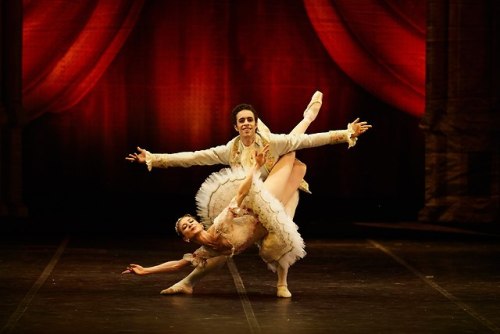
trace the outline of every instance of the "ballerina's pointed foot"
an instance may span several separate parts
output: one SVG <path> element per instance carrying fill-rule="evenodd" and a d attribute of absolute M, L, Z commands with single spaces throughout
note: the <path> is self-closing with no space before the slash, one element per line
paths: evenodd
<path fill-rule="evenodd" d="M 288 289 L 286 285 L 279 285 L 277 288 L 277 296 L 283 298 L 290 298 L 292 295 L 290 291 Z"/>
<path fill-rule="evenodd" d="M 193 292 L 193 287 L 183 284 L 182 284 L 177 283 L 172 286 L 168 288 L 161 291 L 160 294 L 164 295 L 181 294 L 192 294 Z"/>
<path fill-rule="evenodd" d="M 315 120 L 318 114 L 321 107 L 322 103 L 323 94 L 319 91 L 316 91 L 313 95 L 309 104 L 303 114 L 304 118 L 312 122 Z"/>

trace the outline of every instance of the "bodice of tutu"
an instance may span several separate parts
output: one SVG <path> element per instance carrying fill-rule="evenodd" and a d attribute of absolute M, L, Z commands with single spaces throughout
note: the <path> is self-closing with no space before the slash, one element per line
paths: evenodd
<path fill-rule="evenodd" d="M 298 227 L 288 215 L 280 202 L 265 189 L 263 182 L 258 175 L 254 176 L 250 190 L 243 202 L 242 207 L 251 209 L 230 209 L 236 207 L 235 195 L 239 186 L 246 176 L 246 171 L 242 168 L 225 168 L 217 172 L 212 173 L 201 186 L 196 196 L 197 212 L 207 230 L 216 229 L 213 233 L 218 233 L 233 246 L 232 252 L 218 250 L 202 247 L 195 252 L 193 259 L 202 261 L 214 256 L 237 254 L 247 248 L 253 243 L 257 244 L 261 258 L 267 263 L 270 270 L 276 271 L 278 262 L 282 268 L 287 268 L 306 255 L 304 242 L 298 231 Z M 192 261 L 193 265 L 197 265 L 197 261 Z M 227 218 L 231 214 L 235 216 Z M 190 260 L 191 256 L 185 258 Z"/>
<path fill-rule="evenodd" d="M 262 239 L 267 233 L 266 229 L 262 227 L 255 215 L 250 210 L 243 208 L 239 208 L 235 205 L 237 200 L 233 199 L 228 207 L 226 207 L 214 220 L 214 224 L 208 229 L 213 231 L 232 245 L 231 255 L 239 254 L 256 242 Z"/>

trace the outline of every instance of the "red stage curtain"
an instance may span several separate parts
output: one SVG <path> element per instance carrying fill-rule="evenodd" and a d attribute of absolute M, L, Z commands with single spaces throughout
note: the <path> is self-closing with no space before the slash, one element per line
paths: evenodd
<path fill-rule="evenodd" d="M 138 145 L 157 152 L 171 152 L 200 149 L 225 143 L 236 134 L 229 120 L 230 111 L 237 103 L 252 103 L 273 132 L 286 133 L 298 122 L 314 91 L 321 90 L 324 94 L 323 108 L 308 132 L 343 128 L 357 117 L 370 121 L 375 127 L 352 151 L 342 145 L 303 151 L 297 155 L 309 166 L 307 178 L 316 197 L 334 190 L 336 198 L 412 198 L 421 196 L 422 142 L 418 128 L 424 97 L 415 93 L 424 86 L 423 53 L 402 53 L 399 49 L 412 49 L 423 33 L 416 28 L 425 26 L 424 17 L 415 16 L 416 24 L 404 20 L 407 7 L 394 7 L 402 1 L 383 2 L 377 7 L 373 1 L 341 1 L 329 3 L 297 0 L 181 0 L 175 1 L 91 0 L 24 0 L 23 104 L 30 121 L 25 130 L 25 188 L 30 197 L 50 198 L 42 192 L 51 191 L 67 198 L 116 192 L 193 194 L 209 172 L 208 168 L 172 169 L 154 173 L 155 178 L 136 166 L 125 165 L 124 156 Z M 339 36 L 346 43 L 340 44 L 321 28 L 321 23 L 332 18 L 313 13 L 319 8 L 330 14 L 334 12 L 350 22 L 349 29 L 357 33 L 348 36 L 340 29 Z M 362 17 L 368 9 L 372 15 L 366 19 Z M 367 41 L 360 52 L 361 38 Z M 403 1 L 411 8 L 413 1 Z"/>
<path fill-rule="evenodd" d="M 142 5 L 142 0 L 70 1 L 40 0 L 24 0 L 23 56 L 23 103 L 30 120 L 47 111 L 56 112 L 66 110 L 77 104 L 90 91 L 119 51 L 134 26 Z M 402 1 L 390 1 L 370 0 L 354 1 L 304 0 L 305 8 L 319 38 L 331 57 L 349 77 L 382 100 L 414 115 L 421 116 L 424 110 L 425 92 L 425 2 L 412 0 Z M 158 7 L 169 11 L 177 7 L 178 14 L 195 19 L 200 25 L 206 20 L 205 34 L 188 35 L 189 29 L 183 29 L 184 34 L 173 38 L 186 37 L 186 46 L 190 47 L 189 36 L 198 44 L 192 49 L 185 49 L 191 56 L 184 60 L 184 67 L 206 77 L 218 77 L 220 84 L 219 90 L 229 83 L 229 72 L 219 73 L 195 60 L 217 48 L 218 55 L 238 50 L 225 50 L 228 44 L 222 39 L 231 37 L 229 24 L 230 14 L 244 14 L 238 7 L 227 4 L 217 5 L 213 11 L 196 10 L 194 4 Z M 246 43 L 237 45 L 243 50 L 255 54 L 271 54 L 269 49 L 280 50 L 289 44 L 272 36 L 280 37 L 273 29 L 265 31 L 251 31 L 267 35 L 263 45 L 252 50 L 244 50 Z M 268 85 L 273 88 L 283 66 L 284 54 L 256 69 L 256 76 L 265 77 Z M 271 19 L 264 14 L 251 17 L 256 27 L 267 26 L 259 21 Z M 276 92 L 271 89 L 264 92 L 270 108 L 275 109 L 273 101 Z M 179 29 L 178 22 L 167 21 L 165 29 Z M 280 15 L 271 18 L 276 26 L 280 26 Z M 219 25 L 213 25 L 213 13 L 218 16 Z M 171 62 L 174 74 L 182 68 Z M 192 8 L 191 12 L 185 13 L 181 8 Z M 157 20 L 156 25 L 163 25 L 162 20 Z M 293 51 L 300 54 L 302 50 L 298 48 Z M 178 45 L 180 40 L 170 40 Z M 154 31 L 166 31 L 159 27 Z M 196 32 L 196 26 L 191 29 Z"/>
<path fill-rule="evenodd" d="M 425 11 L 426 1 L 414 0 L 399 1 L 379 0 L 304 0 L 308 15 L 325 48 L 333 59 L 352 79 L 382 100 L 415 116 L 422 116 L 425 108 L 425 62 L 426 30 Z"/>
<path fill-rule="evenodd" d="M 23 103 L 27 120 L 31 120 L 48 111 L 59 112 L 67 110 L 75 105 L 91 91 L 121 48 L 134 26 L 144 0 L 97 0 L 75 1 L 33 0 L 23 0 Z"/>

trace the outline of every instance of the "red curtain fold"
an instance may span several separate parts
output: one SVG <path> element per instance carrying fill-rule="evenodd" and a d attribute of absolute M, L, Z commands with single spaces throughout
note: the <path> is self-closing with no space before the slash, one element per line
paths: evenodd
<path fill-rule="evenodd" d="M 332 58 L 347 75 L 368 91 L 387 103 L 418 117 L 423 115 L 425 107 L 425 1 L 410 0 L 404 1 L 363 0 L 356 1 L 345 0 L 304 0 L 307 12 L 313 26 L 326 49 Z"/>
<path fill-rule="evenodd" d="M 143 0 L 90 0 L 84 1 L 24 0 L 23 55 L 23 104 L 29 121 L 48 111 L 57 112 L 67 110 L 81 101 L 94 86 L 118 52 L 134 26 L 143 4 Z M 399 1 L 363 0 L 359 1 L 337 0 L 304 0 L 307 13 L 318 36 L 331 57 L 352 79 L 370 92 L 384 101 L 415 116 L 422 116 L 425 104 L 425 2 L 413 0 Z"/>
<path fill-rule="evenodd" d="M 23 0 L 23 103 L 26 119 L 30 121 L 47 112 L 61 112 L 69 109 L 83 99 L 91 90 L 113 60 L 134 27 L 143 4 L 143 0 L 89 0 L 85 1 Z"/>
<path fill-rule="evenodd" d="M 304 109 L 316 88 L 324 93 L 322 110 L 308 131 L 316 132 L 342 128 L 357 117 L 374 124 L 374 128 L 352 151 L 341 145 L 298 152 L 298 157 L 308 165 L 307 179 L 315 195 L 334 193 L 334 197 L 405 198 L 419 196 L 421 164 L 419 118 L 403 111 L 413 102 L 397 108 L 385 101 L 394 101 L 401 90 L 408 101 L 409 89 L 403 77 L 416 87 L 423 87 L 423 67 L 415 69 L 402 65 L 413 58 L 400 58 L 396 51 L 385 57 L 387 49 L 402 49 L 423 33 L 421 19 L 401 14 L 409 12 L 405 1 L 381 3 L 378 10 L 399 23 L 385 26 L 390 31 L 365 46 L 373 49 L 369 55 L 377 54 L 376 64 L 394 87 L 385 91 L 386 99 L 382 100 L 361 81 L 354 80 L 349 71 L 355 65 L 365 69 L 361 74 L 371 80 L 370 63 L 363 63 L 367 54 L 356 55 L 361 47 L 341 50 L 347 60 L 355 60 L 354 65 L 347 68 L 333 56 L 322 32 L 315 29 L 308 14 L 316 3 L 299 0 L 202 0 L 163 1 L 104 0 L 24 0 L 24 108 L 32 121 L 25 128 L 25 184 L 28 197 L 46 199 L 45 191 L 59 195 L 79 206 L 76 199 L 82 197 L 82 206 L 88 199 L 116 192 L 139 195 L 146 193 L 192 195 L 208 173 L 208 168 L 173 168 L 164 173 L 156 171 L 153 178 L 141 168 L 125 163 L 124 156 L 138 145 L 156 152 L 173 152 L 201 149 L 227 142 L 236 133 L 230 123 L 230 111 L 237 103 L 252 103 L 273 132 L 288 133 L 301 118 Z M 373 27 L 356 16 L 373 12 L 361 0 L 356 2 L 359 8 L 349 7 L 349 1 L 323 4 L 331 11 L 340 8 L 352 31 L 366 39 Z M 424 97 L 416 94 L 411 98 L 420 103 Z M 373 13 L 374 26 L 382 25 Z M 393 41 L 391 35 L 400 35 L 400 41 Z M 142 200 L 131 195 L 130 199 Z"/>

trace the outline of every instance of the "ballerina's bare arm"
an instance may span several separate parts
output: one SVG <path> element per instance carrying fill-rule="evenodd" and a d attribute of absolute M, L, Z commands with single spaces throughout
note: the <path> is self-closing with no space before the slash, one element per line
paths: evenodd
<path fill-rule="evenodd" d="M 255 153 L 255 163 L 253 167 L 249 170 L 245 179 L 241 184 L 238 189 L 238 194 L 237 192 L 236 198 L 237 206 L 239 207 L 248 193 L 250 189 L 252 182 L 253 177 L 256 172 L 259 171 L 262 166 L 266 160 L 266 155 L 269 150 L 269 143 L 263 147 L 261 151 Z"/>
<path fill-rule="evenodd" d="M 170 261 L 151 267 L 143 267 L 137 264 L 131 264 L 121 273 L 124 274 L 129 273 L 133 273 L 139 275 L 145 275 L 164 272 L 174 272 L 179 270 L 191 264 L 190 262 L 184 259 L 179 259 L 181 260 L 176 260 Z"/>

